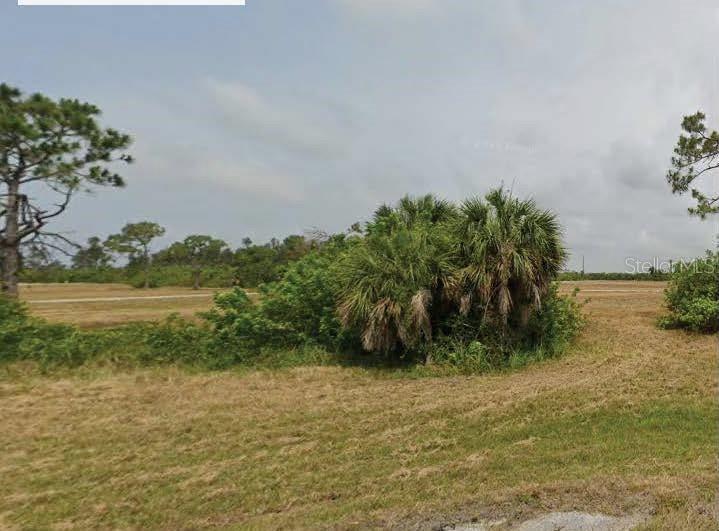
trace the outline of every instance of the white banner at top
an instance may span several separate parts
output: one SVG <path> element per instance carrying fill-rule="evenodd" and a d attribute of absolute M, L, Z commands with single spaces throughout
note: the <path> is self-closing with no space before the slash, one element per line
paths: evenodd
<path fill-rule="evenodd" d="M 173 6 L 244 6 L 246 0 L 18 0 L 18 6 Z"/>

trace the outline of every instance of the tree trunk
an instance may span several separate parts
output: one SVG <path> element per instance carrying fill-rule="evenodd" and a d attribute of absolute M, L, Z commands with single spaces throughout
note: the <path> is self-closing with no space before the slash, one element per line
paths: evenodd
<path fill-rule="evenodd" d="M 193 270 L 193 289 L 197 291 L 200 287 L 201 273 L 201 269 L 197 268 Z"/>
<path fill-rule="evenodd" d="M 428 352 L 425 355 L 425 365 L 428 366 L 432 365 L 433 363 L 432 353 Z"/>
<path fill-rule="evenodd" d="M 531 304 L 527 303 L 523 303 L 519 308 L 519 320 L 520 326 L 523 330 L 528 326 L 532 313 L 532 308 Z"/>
<path fill-rule="evenodd" d="M 8 296 L 18 298 L 18 276 L 20 264 L 18 232 L 19 230 L 19 183 L 12 181 L 8 185 L 8 193 L 5 217 L 5 234 L 2 240 L 2 294 Z"/>
<path fill-rule="evenodd" d="M 2 294 L 9 297 L 18 298 L 18 293 L 19 254 L 17 246 L 4 245 L 2 251 L 3 258 L 2 269 Z"/>

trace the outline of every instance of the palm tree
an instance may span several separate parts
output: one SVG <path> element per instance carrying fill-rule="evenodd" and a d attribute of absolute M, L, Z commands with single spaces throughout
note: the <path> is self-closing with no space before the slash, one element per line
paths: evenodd
<path fill-rule="evenodd" d="M 513 312 L 520 327 L 526 326 L 533 308 L 538 308 L 552 281 L 564 265 L 567 255 L 561 239 L 561 229 L 556 216 L 551 211 L 539 209 L 533 199 L 519 200 L 502 188 L 491 191 L 484 200 L 475 198 L 464 201 L 460 208 L 460 215 L 452 222 L 452 230 L 457 242 L 456 255 L 457 269 L 448 281 L 448 292 L 458 305 L 461 314 L 466 315 L 473 310 L 478 311 L 481 319 L 496 317 L 505 328 Z"/>
<path fill-rule="evenodd" d="M 566 259 L 566 252 L 561 241 L 561 229 L 553 212 L 539 209 L 533 200 L 518 200 L 502 188 L 491 192 L 483 199 L 468 199 L 458 209 L 450 203 L 428 196 L 416 199 L 405 197 L 395 207 L 381 206 L 367 227 L 365 238 L 349 249 L 335 265 L 335 277 L 338 281 L 338 313 L 343 326 L 358 326 L 364 348 L 369 351 L 390 351 L 400 347 L 411 350 L 423 341 L 431 342 L 434 333 L 457 314 L 476 319 L 478 323 L 495 322 L 503 333 L 509 329 L 510 320 L 520 328 L 527 326 L 533 308 L 538 308 Z"/>
<path fill-rule="evenodd" d="M 367 235 L 360 244 L 352 247 L 336 265 L 336 275 L 339 281 L 339 317 L 344 326 L 358 326 L 361 330 L 361 337 L 364 348 L 369 351 L 391 351 L 398 346 L 411 347 L 417 345 L 422 338 L 431 342 L 433 323 L 433 307 L 442 291 L 444 281 L 451 269 L 449 239 L 436 228 L 456 213 L 456 209 L 449 203 L 429 195 L 416 199 L 405 197 L 395 207 L 381 206 L 367 228 Z"/>
<path fill-rule="evenodd" d="M 406 196 L 399 200 L 396 206 L 382 205 L 375 211 L 372 221 L 367 225 L 366 232 L 370 235 L 382 234 L 387 235 L 402 229 L 411 229 L 421 226 L 430 227 L 448 220 L 457 214 L 457 208 L 450 202 L 436 197 L 430 194 L 419 197 Z"/>

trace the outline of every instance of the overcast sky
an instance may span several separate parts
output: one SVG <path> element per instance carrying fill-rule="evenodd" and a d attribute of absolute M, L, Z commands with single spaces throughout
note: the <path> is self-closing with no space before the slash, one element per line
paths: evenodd
<path fill-rule="evenodd" d="M 129 186 L 79 198 L 56 227 L 71 232 L 76 240 L 117 231 L 126 221 L 153 220 L 167 227 L 167 242 L 195 233 L 210 233 L 237 246 L 245 235 L 258 242 L 314 228 L 337 232 L 369 217 L 378 204 L 429 192 L 454 200 L 484 192 L 503 183 L 559 213 L 575 270 L 585 255 L 587 271 L 624 271 L 626 257 L 694 257 L 713 245 L 718 223 L 695 220 L 685 213 L 690 200 L 672 195 L 664 177 L 683 115 L 703 109 L 712 125 L 719 127 L 719 65 L 716 42 L 719 26 L 719 3 L 705 2 L 395 0 L 248 0 L 245 8 L 158 8 L 16 7 L 11 0 L 0 3 L 0 62 L 3 80 L 26 91 L 81 98 L 102 107 L 104 123 L 133 134 L 136 163 L 124 172 Z"/>

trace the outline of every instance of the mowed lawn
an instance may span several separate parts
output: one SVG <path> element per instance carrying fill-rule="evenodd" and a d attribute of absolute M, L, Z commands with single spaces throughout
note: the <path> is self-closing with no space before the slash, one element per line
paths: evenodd
<path fill-rule="evenodd" d="M 95 284 L 91 283 L 45 284 L 21 284 L 21 297 L 28 305 L 32 313 L 53 322 L 64 322 L 88 328 L 114 326 L 131 322 L 159 320 L 173 313 L 177 313 L 186 318 L 193 318 L 196 313 L 210 309 L 217 289 L 206 289 L 194 290 L 190 288 L 170 287 L 147 289 L 138 289 L 122 284 Z"/>
<path fill-rule="evenodd" d="M 569 355 L 512 372 L 485 376 L 413 378 L 395 372 L 346 367 L 314 367 L 268 372 L 191 373 L 174 369 L 70 373 L 61 377 L 5 376 L 0 380 L 0 528 L 131 528 L 192 529 L 210 527 L 249 528 L 360 528 L 375 527 L 424 528 L 476 518 L 508 518 L 510 522 L 555 510 L 647 514 L 649 529 L 716 529 L 717 443 L 717 338 L 655 329 L 662 298 L 660 283 L 589 282 L 564 284 L 566 290 L 577 284 L 586 289 L 588 326 Z"/>

